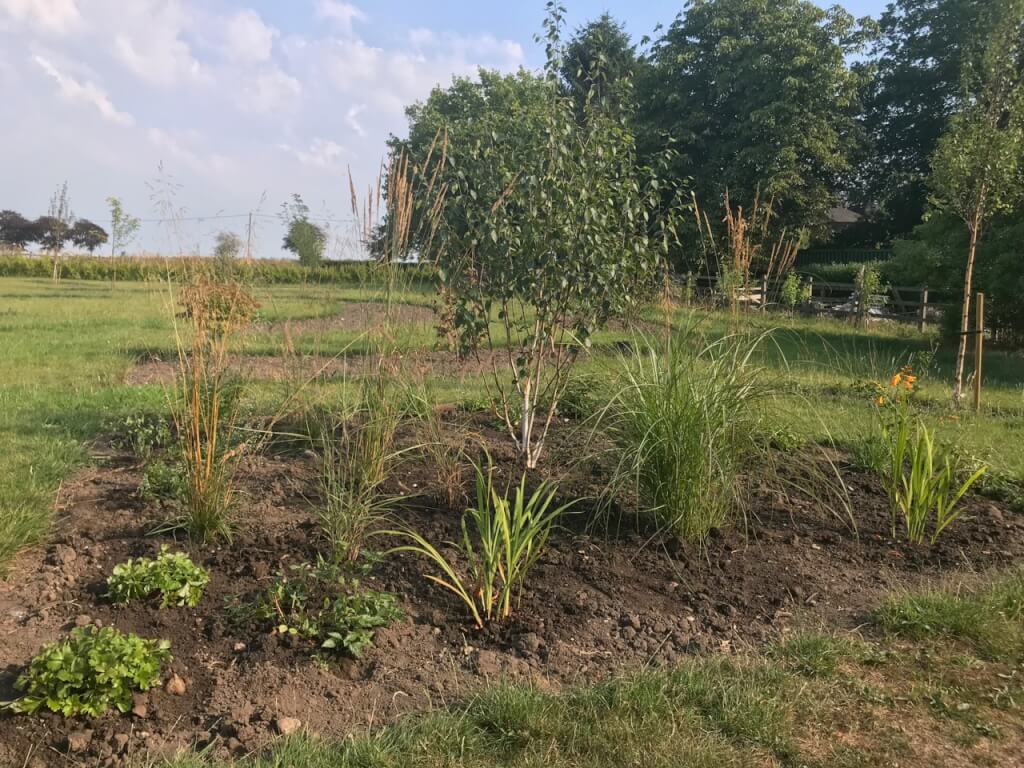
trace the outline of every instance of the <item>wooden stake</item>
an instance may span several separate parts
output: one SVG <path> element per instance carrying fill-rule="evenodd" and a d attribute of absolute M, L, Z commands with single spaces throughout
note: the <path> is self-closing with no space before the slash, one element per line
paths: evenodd
<path fill-rule="evenodd" d="M 981 404 L 982 380 L 983 354 L 984 332 L 985 328 L 984 315 L 984 294 L 979 292 L 976 296 L 975 349 L 974 394 L 974 407 L 976 412 L 980 412 Z"/>
<path fill-rule="evenodd" d="M 929 294 L 928 287 L 924 286 L 921 291 L 920 308 L 918 324 L 918 329 L 920 333 L 924 333 L 925 331 L 927 320 L 927 311 Z"/>

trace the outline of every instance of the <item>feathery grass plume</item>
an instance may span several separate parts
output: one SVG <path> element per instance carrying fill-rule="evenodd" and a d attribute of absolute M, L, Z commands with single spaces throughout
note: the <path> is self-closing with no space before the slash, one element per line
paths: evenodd
<path fill-rule="evenodd" d="M 258 305 L 246 289 L 235 283 L 218 282 L 201 274 L 181 289 L 180 302 L 187 325 L 184 331 L 176 322 L 176 337 L 179 367 L 169 399 L 180 451 L 185 482 L 181 518 L 170 523 L 171 527 L 181 527 L 202 542 L 230 536 L 235 495 L 235 476 L 241 459 L 250 447 L 238 432 L 239 402 L 243 383 L 239 374 L 229 367 L 229 350 L 238 331 L 250 323 Z"/>

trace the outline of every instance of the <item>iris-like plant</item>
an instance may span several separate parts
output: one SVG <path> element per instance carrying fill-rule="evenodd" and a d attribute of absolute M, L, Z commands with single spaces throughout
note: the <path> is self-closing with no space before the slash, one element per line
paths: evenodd
<path fill-rule="evenodd" d="M 888 388 L 880 387 L 875 402 L 881 417 L 883 437 L 889 452 L 883 478 L 890 501 L 892 536 L 896 537 L 899 520 L 903 521 L 907 538 L 911 543 L 920 544 L 928 540 L 933 545 L 940 535 L 961 516 L 962 510 L 956 507 L 962 498 L 988 469 L 984 465 L 977 468 L 963 482 L 959 481 L 958 463 L 953 453 L 937 443 L 934 433 L 911 411 L 911 397 L 917 378 L 908 366 L 890 379 Z"/>
<path fill-rule="evenodd" d="M 531 494 L 527 494 L 525 473 L 516 489 L 512 500 L 494 488 L 494 468 L 488 459 L 487 470 L 474 463 L 476 478 L 476 505 L 465 512 L 461 524 L 462 536 L 460 542 L 452 542 L 463 561 L 460 565 L 451 563 L 425 537 L 411 529 L 386 531 L 385 534 L 407 539 L 412 543 L 393 548 L 390 552 L 411 552 L 425 558 L 438 568 L 441 574 L 426 575 L 427 579 L 455 594 L 468 608 L 477 626 L 482 628 L 487 622 L 511 617 L 514 599 L 518 601 L 530 571 L 542 552 L 557 520 L 572 504 L 553 507 L 557 487 L 544 482 Z"/>

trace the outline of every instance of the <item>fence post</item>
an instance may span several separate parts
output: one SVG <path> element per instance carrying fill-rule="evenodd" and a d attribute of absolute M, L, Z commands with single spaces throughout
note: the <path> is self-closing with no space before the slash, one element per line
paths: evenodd
<path fill-rule="evenodd" d="M 766 312 L 768 303 L 768 280 L 767 275 L 761 277 L 761 306 L 760 308 L 762 312 Z"/>
<path fill-rule="evenodd" d="M 928 286 L 924 286 L 921 291 L 921 300 L 918 324 L 918 329 L 920 333 L 924 333 L 925 331 L 927 320 L 927 310 L 929 294 Z"/>
<path fill-rule="evenodd" d="M 983 349 L 985 325 L 984 316 L 984 293 L 978 292 L 976 296 L 975 346 L 974 396 L 974 407 L 976 412 L 980 412 L 981 404 L 982 380 Z"/>

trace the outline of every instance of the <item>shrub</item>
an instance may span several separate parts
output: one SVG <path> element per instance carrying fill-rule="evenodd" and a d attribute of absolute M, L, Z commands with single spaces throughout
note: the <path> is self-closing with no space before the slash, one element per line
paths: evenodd
<path fill-rule="evenodd" d="M 254 620 L 281 637 L 292 637 L 316 644 L 319 648 L 349 654 L 357 658 L 372 643 L 376 630 L 400 618 L 402 613 L 393 594 L 363 590 L 357 580 L 346 577 L 341 567 L 337 563 L 321 562 L 314 566 L 307 564 L 294 566 L 288 571 L 278 573 L 274 581 L 252 606 L 237 605 L 231 610 L 239 621 Z"/>
<path fill-rule="evenodd" d="M 745 500 L 741 474 L 751 457 L 764 450 L 761 432 L 759 402 L 769 394 L 751 360 L 762 338 L 728 337 L 708 345 L 696 344 L 686 331 L 659 348 L 649 339 L 640 344 L 634 358 L 623 360 L 618 372 L 619 386 L 610 406 L 610 423 L 598 426 L 610 436 L 620 457 L 608 494 L 629 486 L 634 489 L 646 510 L 666 529 L 687 540 L 702 541 L 712 529 L 725 525 Z"/>
<path fill-rule="evenodd" d="M 461 522 L 462 538 L 455 546 L 462 559 L 467 579 L 424 537 L 412 529 L 387 531 L 389 535 L 409 540 L 410 544 L 395 547 L 390 552 L 409 552 L 422 556 L 439 568 L 441 575 L 427 575 L 427 579 L 457 595 L 467 607 L 479 628 L 491 620 L 508 618 L 512 612 L 512 601 L 521 595 L 530 570 L 539 557 L 559 516 L 572 505 L 551 508 L 558 488 L 544 482 L 528 497 L 525 473 L 515 491 L 514 500 L 510 501 L 507 494 L 499 494 L 493 483 L 494 467 L 489 463 L 487 471 L 475 464 L 477 504 L 466 511 Z"/>
<path fill-rule="evenodd" d="M 937 444 L 934 434 L 910 409 L 910 395 L 917 379 L 907 367 L 891 378 L 888 388 L 882 388 L 875 401 L 881 415 L 881 430 L 889 453 L 883 478 L 890 501 L 892 535 L 896 537 L 898 520 L 903 519 L 907 538 L 912 543 L 921 544 L 928 538 L 933 545 L 945 529 L 956 521 L 962 512 L 956 508 L 963 495 L 986 473 L 987 467 L 979 466 L 962 483 L 958 480 L 958 464 L 953 452 Z"/>
<path fill-rule="evenodd" d="M 780 290 L 780 302 L 787 309 L 791 311 L 810 302 L 812 295 L 812 286 L 808 283 L 804 283 L 796 272 L 790 272 L 783 283 Z"/>
<path fill-rule="evenodd" d="M 147 464 L 139 489 L 139 493 L 142 498 L 152 501 L 167 502 L 179 502 L 183 499 L 185 492 L 185 480 L 180 465 L 166 463 L 160 460 Z"/>
<path fill-rule="evenodd" d="M 160 607 L 183 606 L 193 607 L 197 605 L 210 581 L 206 570 L 196 564 L 184 553 L 170 553 L 165 545 L 156 559 L 141 558 L 137 561 L 131 559 L 116 566 L 107 581 L 109 595 L 114 602 L 127 603 L 133 600 L 143 600 L 159 594 L 161 598 Z"/>
<path fill-rule="evenodd" d="M 75 629 L 67 639 L 46 646 L 32 661 L 27 671 L 15 683 L 16 688 L 25 692 L 24 696 L 11 704 L 17 712 L 32 713 L 42 708 L 68 716 L 79 715 L 100 716 L 112 706 L 123 712 L 131 710 L 133 691 L 145 691 L 159 684 L 161 667 L 170 660 L 169 641 L 149 641 L 132 634 L 126 635 L 111 627 Z"/>

